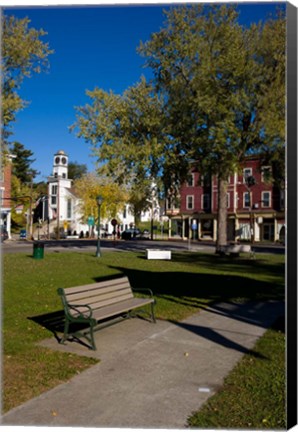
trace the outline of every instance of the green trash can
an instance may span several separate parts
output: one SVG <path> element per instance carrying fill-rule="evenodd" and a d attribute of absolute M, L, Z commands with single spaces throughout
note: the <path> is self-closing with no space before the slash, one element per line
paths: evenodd
<path fill-rule="evenodd" d="M 35 242 L 33 245 L 33 258 L 36 259 L 43 259 L 44 257 L 44 243 L 39 242 Z"/>

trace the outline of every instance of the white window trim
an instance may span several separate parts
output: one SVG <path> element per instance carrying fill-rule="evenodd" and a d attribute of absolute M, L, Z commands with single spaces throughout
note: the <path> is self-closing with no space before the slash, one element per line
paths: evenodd
<path fill-rule="evenodd" d="M 262 198 L 261 204 L 262 208 L 271 208 L 271 191 L 262 191 L 261 196 L 261 200 Z M 269 205 L 264 205 L 264 194 L 269 194 Z"/>
<path fill-rule="evenodd" d="M 243 184 L 247 183 L 246 182 L 246 177 L 247 177 L 252 176 L 252 168 L 246 167 L 248 168 L 244 168 L 243 171 Z M 249 169 L 249 174 L 246 176 L 245 175 L 245 171 L 248 171 Z"/>
<path fill-rule="evenodd" d="M 267 170 L 268 169 L 270 173 L 271 176 L 272 174 L 272 167 L 270 166 L 262 166 L 261 169 L 261 182 L 264 183 L 265 183 L 264 174 L 264 170 Z"/>
<path fill-rule="evenodd" d="M 230 207 L 230 194 L 231 193 L 227 192 L 227 209 L 231 208 Z"/>
<path fill-rule="evenodd" d="M 251 193 L 249 192 L 244 192 L 243 195 L 243 208 L 246 208 L 247 209 L 251 207 L 252 197 Z M 250 199 L 250 201 L 249 199 L 250 205 L 247 206 L 245 200 L 246 202 L 245 198 L 247 194 L 248 195 Z"/>
<path fill-rule="evenodd" d="M 189 177 L 189 180 L 187 180 L 187 186 L 189 187 L 193 187 L 194 185 L 194 173 L 191 173 Z"/>
<path fill-rule="evenodd" d="M 186 209 L 189 210 L 193 210 L 194 208 L 194 195 L 186 195 Z M 191 198 L 191 208 L 189 205 L 189 198 Z"/>
<path fill-rule="evenodd" d="M 68 198 L 67 201 L 66 212 L 67 210 L 67 218 L 68 220 L 72 219 L 73 211 L 73 203 L 71 198 Z"/>

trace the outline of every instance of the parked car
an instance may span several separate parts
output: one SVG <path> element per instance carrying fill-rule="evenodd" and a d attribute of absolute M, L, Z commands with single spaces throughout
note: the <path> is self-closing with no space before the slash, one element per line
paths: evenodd
<path fill-rule="evenodd" d="M 1 226 L 0 231 L 0 241 L 3 242 L 8 239 L 8 233 L 5 227 L 3 226 Z"/>
<path fill-rule="evenodd" d="M 100 229 L 100 234 L 101 238 L 107 238 L 112 236 L 113 234 L 107 231 L 109 230 L 106 229 Z"/>
<path fill-rule="evenodd" d="M 142 239 L 148 239 L 150 238 L 150 234 L 149 230 L 147 230 L 145 229 L 142 233 L 141 235 Z"/>
<path fill-rule="evenodd" d="M 25 229 L 22 229 L 20 232 L 19 237 L 22 241 L 23 240 L 27 238 L 27 233 Z"/>
<path fill-rule="evenodd" d="M 131 229 L 126 229 L 126 230 L 122 232 L 121 237 L 122 239 L 127 240 L 139 238 L 141 235 L 141 231 L 139 229 L 135 228 L 129 228 Z"/>

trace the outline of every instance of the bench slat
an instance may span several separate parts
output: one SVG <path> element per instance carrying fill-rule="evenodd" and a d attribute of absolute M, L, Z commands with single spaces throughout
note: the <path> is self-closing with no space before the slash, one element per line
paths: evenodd
<path fill-rule="evenodd" d="M 100 287 L 104 288 L 105 287 L 115 287 L 120 286 L 124 283 L 126 283 L 129 287 L 130 285 L 127 277 L 123 277 L 123 278 L 116 279 L 109 281 L 109 280 L 86 285 L 73 287 L 65 288 L 64 289 L 65 294 L 67 295 L 76 293 L 81 292 L 87 290 L 91 290 Z"/>
<path fill-rule="evenodd" d="M 103 289 L 99 288 L 96 290 L 88 291 L 70 295 L 66 295 L 66 300 L 67 298 L 68 303 L 86 303 L 102 299 L 103 300 L 117 296 L 120 296 L 124 294 L 128 294 L 130 293 L 132 297 L 133 295 L 132 291 L 130 287 L 126 287 L 118 290 L 112 289 Z"/>
<path fill-rule="evenodd" d="M 90 302 L 88 303 L 94 311 L 94 309 L 96 309 L 101 308 L 106 306 L 111 305 L 118 302 L 122 302 L 122 301 L 131 299 L 135 298 L 131 295 L 129 294 L 125 294 L 127 295 L 119 296 L 102 301 L 94 302 L 95 303 Z"/>
<path fill-rule="evenodd" d="M 93 317 L 98 320 L 108 318 L 116 314 L 120 314 L 139 307 L 144 305 L 148 305 L 154 301 L 151 299 L 145 299 L 135 298 L 130 300 L 121 302 L 117 304 L 108 306 L 101 309 L 95 310 L 93 312 Z"/>

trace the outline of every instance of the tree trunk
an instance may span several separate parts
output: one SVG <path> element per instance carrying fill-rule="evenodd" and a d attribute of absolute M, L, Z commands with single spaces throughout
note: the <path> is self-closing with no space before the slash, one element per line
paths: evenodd
<path fill-rule="evenodd" d="M 218 225 L 217 236 L 216 249 L 216 253 L 221 254 L 225 254 L 227 243 L 227 180 L 226 180 L 218 176 Z"/>

